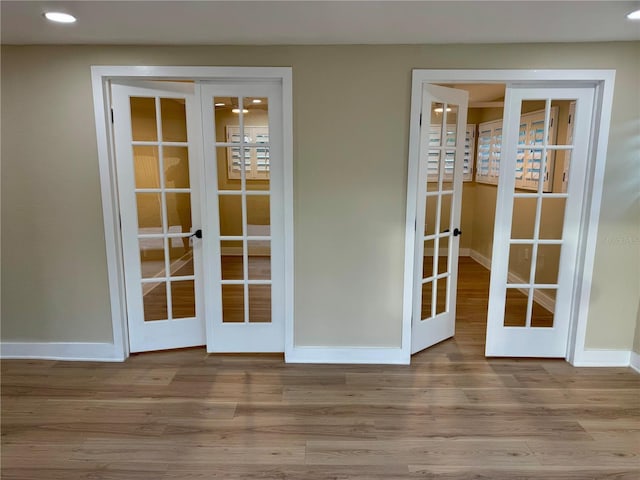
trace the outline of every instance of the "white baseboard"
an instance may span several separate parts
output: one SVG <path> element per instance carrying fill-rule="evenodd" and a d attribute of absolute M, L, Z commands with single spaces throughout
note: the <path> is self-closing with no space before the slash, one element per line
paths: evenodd
<path fill-rule="evenodd" d="M 640 373 L 640 354 L 632 351 L 630 357 L 630 367 L 637 372 Z"/>
<path fill-rule="evenodd" d="M 0 345 L 0 358 L 5 359 L 35 359 L 58 360 L 89 361 L 118 362 L 124 361 L 124 356 L 118 351 L 113 343 L 93 343 L 71 342 L 2 342 Z"/>
<path fill-rule="evenodd" d="M 471 249 L 470 250 L 469 256 L 478 263 L 490 270 L 491 268 L 491 259 L 487 257 L 475 250 Z"/>
<path fill-rule="evenodd" d="M 624 350 L 609 350 L 591 349 L 580 352 L 576 352 L 576 357 L 574 360 L 573 365 L 577 367 L 629 367 L 631 362 L 631 354 L 632 352 Z"/>
<path fill-rule="evenodd" d="M 340 348 L 336 347 L 302 347 L 294 347 L 291 352 L 285 352 L 285 363 L 347 364 L 404 364 L 408 365 L 410 362 L 410 356 L 408 352 L 404 352 L 401 348 L 393 348 L 344 347 Z"/>

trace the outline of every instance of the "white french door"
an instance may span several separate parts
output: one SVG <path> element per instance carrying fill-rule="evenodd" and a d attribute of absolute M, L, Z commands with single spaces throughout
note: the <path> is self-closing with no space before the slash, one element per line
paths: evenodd
<path fill-rule="evenodd" d="M 280 352 L 284 350 L 284 177 L 281 84 L 274 82 L 246 82 L 241 84 L 211 83 L 202 85 L 201 98 L 205 166 L 204 173 L 206 188 L 206 215 L 204 219 L 205 287 L 207 298 L 207 345 L 211 352 Z"/>
<path fill-rule="evenodd" d="M 130 350 L 134 352 L 201 345 L 205 344 L 204 313 L 202 291 L 202 250 L 200 241 L 191 234 L 199 228 L 200 208 L 199 188 L 201 159 L 199 106 L 196 101 L 196 85 L 191 83 L 153 82 L 138 82 L 134 84 L 111 84 L 116 165 L 121 219 L 122 242 Z"/>
<path fill-rule="evenodd" d="M 454 335 L 459 245 L 460 237 L 460 221 L 468 97 L 468 92 L 424 83 L 422 90 L 422 100 L 415 238 L 411 346 L 411 352 L 415 353 Z"/>
<path fill-rule="evenodd" d="M 594 88 L 529 88 L 512 86 L 506 89 L 505 113 L 492 262 L 486 348 L 486 356 L 566 357 L 580 231 L 594 97 Z M 568 111 L 574 101 L 573 136 L 552 135 L 552 109 L 560 107 Z M 521 112 L 544 104 L 545 117 L 535 129 L 525 133 L 520 126 Z M 518 161 L 530 188 L 519 189 L 515 180 Z M 568 167 L 566 172 L 562 171 L 563 160 Z"/>

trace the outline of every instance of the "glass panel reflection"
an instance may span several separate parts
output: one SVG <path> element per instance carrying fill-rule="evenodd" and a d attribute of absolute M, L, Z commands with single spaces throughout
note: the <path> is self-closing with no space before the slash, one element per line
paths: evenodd
<path fill-rule="evenodd" d="M 426 188 L 428 192 L 433 191 L 437 191 L 439 188 L 439 178 L 441 167 L 440 156 L 441 154 L 439 150 L 429 150 L 427 154 L 427 184 Z"/>
<path fill-rule="evenodd" d="M 508 283 L 514 283 L 525 284 L 529 283 L 531 271 L 533 244 L 510 244 L 508 271 Z"/>
<path fill-rule="evenodd" d="M 235 166 L 233 162 L 229 163 L 229 158 L 237 148 L 233 149 L 228 147 L 217 147 L 216 150 L 217 172 L 218 188 L 220 190 L 240 190 L 241 186 L 241 181 L 240 176 L 235 174 L 233 170 Z M 236 172 L 239 173 L 239 168 Z"/>
<path fill-rule="evenodd" d="M 249 322 L 254 323 L 266 323 L 271 322 L 271 285 L 248 285 L 249 303 Z"/>
<path fill-rule="evenodd" d="M 221 236 L 239 236 L 243 234 L 242 217 L 242 197 L 239 195 L 219 195 L 219 210 L 220 232 Z"/>
<path fill-rule="evenodd" d="M 162 198 L 160 193 L 136 193 L 138 224 L 140 234 L 159 233 L 163 233 L 162 208 Z"/>
<path fill-rule="evenodd" d="M 444 278 L 437 279 L 436 305 L 436 315 L 443 313 L 447 311 L 447 289 L 448 277 Z"/>
<path fill-rule="evenodd" d="M 433 296 L 432 298 L 433 290 L 433 283 L 429 281 L 423 284 L 422 285 L 421 313 L 421 319 L 424 320 L 428 319 L 432 317 L 432 308 Z"/>
<path fill-rule="evenodd" d="M 523 293 L 517 289 L 513 288 L 507 288 L 506 293 L 505 309 L 504 322 L 504 326 L 509 327 L 526 327 L 526 322 L 528 299 L 528 295 Z"/>
<path fill-rule="evenodd" d="M 448 180 L 452 180 L 454 175 L 455 159 L 456 158 L 454 150 L 446 150 L 444 160 L 444 179 Z"/>
<path fill-rule="evenodd" d="M 554 323 L 554 314 L 556 290 L 550 289 L 534 289 L 534 300 L 532 308 L 531 323 L 531 327 L 542 328 L 546 328 L 553 327 Z"/>
<path fill-rule="evenodd" d="M 247 234 L 251 236 L 268 236 L 270 233 L 270 197 L 267 195 L 250 195 L 246 197 L 247 213 Z"/>
<path fill-rule="evenodd" d="M 561 245 L 539 244 L 537 251 L 535 281 L 536 284 L 557 284 L 561 249 Z"/>
<path fill-rule="evenodd" d="M 165 171 L 165 188 L 190 188 L 189 173 L 189 160 L 187 147 L 181 147 L 163 146 L 163 155 Z"/>
<path fill-rule="evenodd" d="M 130 97 L 132 137 L 133 141 L 157 141 L 157 130 L 156 115 L 155 98 L 137 97 Z"/>
<path fill-rule="evenodd" d="M 171 276 L 174 277 L 194 275 L 193 256 L 192 247 L 190 244 L 188 237 L 177 238 L 173 237 L 172 238 L 168 238 L 171 267 Z"/>
<path fill-rule="evenodd" d="M 433 261 L 434 257 L 434 240 L 426 240 L 424 243 L 423 268 L 423 278 L 428 278 L 434 276 L 434 265 Z"/>
<path fill-rule="evenodd" d="M 439 239 L 439 249 L 437 266 L 438 274 L 444 273 L 448 271 L 448 262 L 449 256 L 448 252 L 449 244 L 449 238 L 450 237 L 446 236 Z"/>
<path fill-rule="evenodd" d="M 164 238 L 140 238 L 139 243 L 141 266 L 141 270 L 142 278 L 151 278 L 160 276 L 164 276 L 165 268 L 165 259 Z"/>
<path fill-rule="evenodd" d="M 234 241 L 223 240 L 221 243 L 221 271 L 223 280 L 242 280 L 244 277 L 243 262 L 243 242 L 234 240 Z"/>
<path fill-rule="evenodd" d="M 443 194 L 441 198 L 441 214 L 439 232 L 445 232 L 451 230 L 451 219 L 452 213 L 451 208 L 452 204 L 453 194 Z"/>
<path fill-rule="evenodd" d="M 133 150 L 135 177 L 135 187 L 139 189 L 160 188 L 159 161 L 158 148 L 154 146 L 133 146 Z"/>
<path fill-rule="evenodd" d="M 191 220 L 191 195 L 188 193 L 166 193 L 167 213 L 167 218 L 169 225 L 168 233 L 190 233 L 192 225 Z M 184 245 L 186 249 L 188 245 L 188 239 L 184 238 Z"/>
<path fill-rule="evenodd" d="M 233 323 L 244 322 L 244 285 L 226 285 L 222 284 L 223 322 L 226 323 Z"/>
<path fill-rule="evenodd" d="M 511 233 L 511 238 L 516 239 L 534 239 L 534 229 L 536 218 L 537 198 L 514 198 Z"/>
<path fill-rule="evenodd" d="M 431 196 L 427 196 L 425 199 L 425 229 L 424 227 L 425 236 L 432 235 L 437 232 L 436 227 L 436 213 L 437 209 L 438 195 Z"/>
<path fill-rule="evenodd" d="M 214 121 L 216 142 L 230 142 L 239 143 L 241 139 L 239 129 L 238 97 L 214 97 Z M 235 129 L 231 129 L 228 127 L 235 127 Z"/>
<path fill-rule="evenodd" d="M 158 283 L 148 283 L 142 284 L 143 294 L 143 299 L 144 321 L 149 321 L 164 320 L 168 319 L 167 299 L 166 282 L 160 282 Z"/>
<path fill-rule="evenodd" d="M 172 315 L 173 319 L 186 318 L 191 318 L 195 317 L 195 289 L 193 280 L 186 280 L 182 281 L 171 281 L 172 309 Z"/>
<path fill-rule="evenodd" d="M 271 255 L 270 240 L 250 240 L 247 242 L 248 250 L 248 275 L 250 280 L 271 280 Z"/>
<path fill-rule="evenodd" d="M 243 97 L 244 120 L 246 127 L 259 127 L 257 126 L 268 128 L 268 116 L 269 106 L 267 97 Z M 257 143 L 257 139 L 253 136 L 250 141 L 252 143 Z"/>
<path fill-rule="evenodd" d="M 186 112 L 185 99 L 181 98 L 161 98 L 160 101 L 162 132 L 163 141 L 168 142 L 187 142 L 187 131 Z"/>
<path fill-rule="evenodd" d="M 565 198 L 546 198 L 543 196 L 542 202 L 540 227 L 539 236 L 542 239 L 553 239 L 557 240 L 562 239 L 562 235 L 563 231 L 566 200 Z"/>

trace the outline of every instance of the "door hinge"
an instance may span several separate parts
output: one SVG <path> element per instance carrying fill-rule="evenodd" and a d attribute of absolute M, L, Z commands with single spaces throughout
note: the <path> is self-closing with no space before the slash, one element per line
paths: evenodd
<path fill-rule="evenodd" d="M 114 111 L 112 107 L 110 111 L 111 119 L 111 123 L 114 124 Z"/>
<path fill-rule="evenodd" d="M 570 114 L 568 118 L 568 124 L 571 124 L 572 120 L 572 115 Z"/>
<path fill-rule="evenodd" d="M 550 121 L 550 128 L 553 127 L 553 118 L 551 118 Z"/>
<path fill-rule="evenodd" d="M 421 127 L 422 123 L 422 114 L 421 112 L 419 119 L 419 124 Z"/>

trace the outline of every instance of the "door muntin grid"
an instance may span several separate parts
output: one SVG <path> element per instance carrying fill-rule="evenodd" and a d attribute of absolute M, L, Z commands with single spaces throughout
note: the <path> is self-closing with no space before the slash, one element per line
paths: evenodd
<path fill-rule="evenodd" d="M 553 191 L 553 162 L 555 154 L 559 152 L 570 155 L 575 145 L 556 145 L 555 140 L 555 126 L 552 121 L 557 117 L 553 98 L 545 98 L 544 118 L 520 124 L 516 149 L 516 161 L 515 176 L 516 180 L 524 179 L 530 192 L 523 190 L 517 182 L 513 193 L 513 203 L 507 267 L 507 280 L 503 326 L 518 328 L 553 328 L 555 324 L 555 306 L 558 296 L 562 252 L 564 243 L 565 205 L 569 195 L 561 189 Z M 531 100 L 521 100 L 521 110 L 524 104 Z M 556 225 L 549 225 L 551 218 Z"/>
<path fill-rule="evenodd" d="M 423 224 L 424 228 L 418 239 L 421 262 L 419 266 L 420 272 L 420 287 L 417 293 L 419 297 L 419 320 L 426 321 L 451 310 L 449 305 L 451 282 L 451 249 L 454 215 L 453 202 L 453 176 L 458 146 L 457 118 L 458 110 L 457 105 L 433 101 L 430 106 L 431 125 L 428 131 L 428 137 L 421 147 L 421 169 L 426 170 L 426 181 L 424 196 Z"/>
<path fill-rule="evenodd" d="M 131 120 L 131 153 L 134 182 L 135 187 L 133 191 L 136 206 L 137 238 L 140 262 L 139 267 L 144 321 L 170 321 L 196 318 L 195 282 L 193 252 L 189 238 L 191 234 L 192 222 L 190 174 L 189 169 L 189 149 L 186 120 L 186 101 L 182 98 L 155 96 L 131 96 L 129 100 Z"/>
<path fill-rule="evenodd" d="M 222 324 L 271 323 L 271 304 L 272 290 L 271 267 L 271 245 L 272 241 L 270 213 L 271 205 L 270 176 L 269 97 L 237 97 L 213 97 L 214 127 L 216 132 L 214 148 L 216 152 L 218 183 L 217 196 L 219 208 L 220 282 L 222 305 Z M 244 168 L 240 168 L 240 159 L 244 159 Z M 235 216 L 235 221 L 229 221 L 230 214 Z"/>

